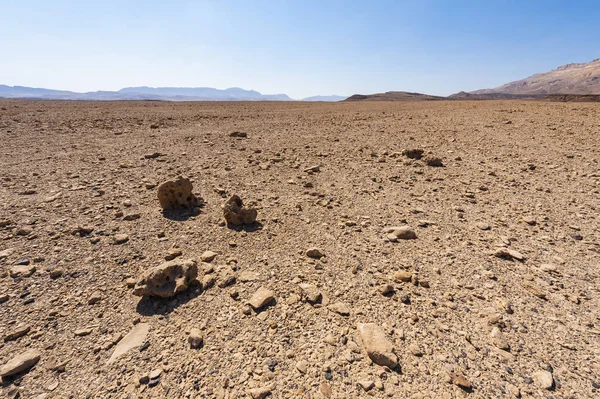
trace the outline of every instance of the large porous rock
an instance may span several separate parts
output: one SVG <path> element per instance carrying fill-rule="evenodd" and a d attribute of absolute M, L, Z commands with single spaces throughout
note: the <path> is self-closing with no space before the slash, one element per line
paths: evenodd
<path fill-rule="evenodd" d="M 193 187 L 190 179 L 179 177 L 174 181 L 168 181 L 160 185 L 158 189 L 158 199 L 163 210 L 170 210 L 193 209 L 201 204 L 201 199 L 195 196 L 192 192 Z"/>
<path fill-rule="evenodd" d="M 365 349 L 368 355 L 373 362 L 379 365 L 388 367 L 392 369 L 396 367 L 398 363 L 398 359 L 394 351 L 394 347 L 391 341 L 390 342 L 383 330 L 377 325 L 373 323 L 358 323 L 358 330 Z"/>
<path fill-rule="evenodd" d="M 142 296 L 171 297 L 188 289 L 191 282 L 197 278 L 198 270 L 196 262 L 192 260 L 176 259 L 161 264 L 146 271 L 143 276 L 139 278 L 134 288 L 133 295 Z"/>
<path fill-rule="evenodd" d="M 245 208 L 242 201 L 240 197 L 234 194 L 226 203 L 224 207 L 224 217 L 229 225 L 238 225 L 251 224 L 255 222 L 257 217 L 257 211 L 252 208 Z"/>

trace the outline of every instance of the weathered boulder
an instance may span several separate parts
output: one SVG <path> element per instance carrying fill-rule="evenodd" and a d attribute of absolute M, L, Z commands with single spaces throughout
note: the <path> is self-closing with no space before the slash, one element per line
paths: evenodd
<path fill-rule="evenodd" d="M 199 206 L 202 201 L 192 193 L 193 186 L 190 180 L 186 178 L 180 177 L 173 181 L 168 181 L 160 185 L 158 189 L 158 199 L 163 210 L 170 210 L 193 209 Z"/>
<path fill-rule="evenodd" d="M 224 217 L 228 224 L 234 225 L 238 225 L 251 224 L 255 222 L 257 217 L 257 211 L 252 208 L 246 208 L 243 206 L 243 202 L 239 196 L 233 195 L 226 203 L 224 207 Z"/>
<path fill-rule="evenodd" d="M 188 289 L 191 282 L 197 278 L 198 272 L 198 268 L 196 262 L 192 260 L 177 259 L 163 263 L 146 271 L 139 279 L 135 285 L 133 293 L 138 296 L 155 296 L 164 298 L 173 296 Z"/>

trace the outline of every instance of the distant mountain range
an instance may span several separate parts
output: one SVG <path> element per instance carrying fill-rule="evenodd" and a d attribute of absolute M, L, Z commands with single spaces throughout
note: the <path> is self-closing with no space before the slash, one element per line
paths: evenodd
<path fill-rule="evenodd" d="M 238 88 L 230 88 L 222 90 L 208 87 L 189 88 L 183 87 L 134 87 L 124 88 L 118 91 L 100 91 L 81 93 L 76 92 L 19 86 L 12 86 L 0 85 L 0 98 L 40 99 L 55 100 L 150 100 L 173 101 L 295 101 L 285 94 L 262 94 L 257 91 Z M 340 101 L 346 98 L 341 96 L 313 96 L 302 100 L 305 101 Z"/>

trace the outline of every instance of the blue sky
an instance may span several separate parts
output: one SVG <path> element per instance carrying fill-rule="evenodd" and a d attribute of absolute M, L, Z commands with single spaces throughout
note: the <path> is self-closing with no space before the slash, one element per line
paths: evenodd
<path fill-rule="evenodd" d="M 101 1 L 31 0 L 0 0 L 0 84 L 31 86 L 79 91 L 114 90 L 129 86 L 241 87 L 267 93 L 286 93 L 295 99 L 318 94 L 346 95 L 401 90 L 446 95 L 459 91 L 493 87 L 571 62 L 586 62 L 600 57 L 600 1 L 511 0 L 497 1 L 426 0 L 404 1 L 277 0 L 263 1 L 105 0 Z"/>

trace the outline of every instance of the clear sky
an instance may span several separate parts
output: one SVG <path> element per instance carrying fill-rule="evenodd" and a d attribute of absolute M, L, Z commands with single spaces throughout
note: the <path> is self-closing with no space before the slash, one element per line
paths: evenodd
<path fill-rule="evenodd" d="M 295 99 L 318 94 L 364 94 L 394 90 L 414 91 L 442 95 L 496 86 L 571 62 L 587 62 L 600 57 L 600 0 L 482 0 L 472 1 L 450 0 L 370 0 L 296 0 L 162 1 L 146 0 L 0 0 L 0 84 L 17 85 L 81 91 L 114 90 L 130 86 L 241 87 L 267 93 L 286 93 Z"/>

